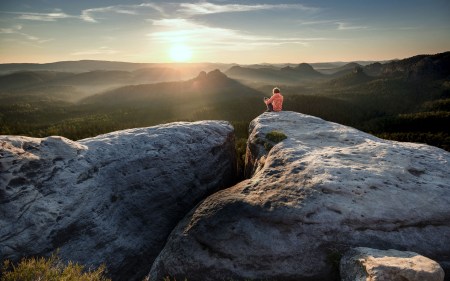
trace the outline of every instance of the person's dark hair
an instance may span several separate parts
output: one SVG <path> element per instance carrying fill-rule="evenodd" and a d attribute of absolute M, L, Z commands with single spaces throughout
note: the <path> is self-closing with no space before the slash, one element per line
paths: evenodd
<path fill-rule="evenodd" d="M 276 86 L 273 90 L 273 93 L 280 93 L 280 89 L 277 87 Z"/>

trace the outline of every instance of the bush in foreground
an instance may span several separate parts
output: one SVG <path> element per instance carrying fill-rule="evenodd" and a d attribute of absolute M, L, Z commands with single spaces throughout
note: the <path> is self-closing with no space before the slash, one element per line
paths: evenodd
<path fill-rule="evenodd" d="M 56 254 L 54 254 L 48 258 L 25 258 L 21 260 L 19 264 L 15 265 L 8 260 L 4 261 L 2 270 L 1 281 L 33 281 L 37 280 L 56 281 L 111 281 L 111 279 L 105 277 L 106 267 L 103 265 L 95 270 L 90 269 L 86 270 L 84 266 L 76 263 L 70 262 L 67 265 L 62 262 Z"/>

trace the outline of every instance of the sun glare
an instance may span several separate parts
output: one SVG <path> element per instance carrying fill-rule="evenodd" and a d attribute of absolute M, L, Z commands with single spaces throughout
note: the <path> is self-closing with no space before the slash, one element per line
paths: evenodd
<path fill-rule="evenodd" d="M 170 56 L 173 61 L 180 62 L 184 62 L 190 60 L 192 56 L 192 51 L 188 46 L 182 45 L 174 45 L 170 50 Z"/>

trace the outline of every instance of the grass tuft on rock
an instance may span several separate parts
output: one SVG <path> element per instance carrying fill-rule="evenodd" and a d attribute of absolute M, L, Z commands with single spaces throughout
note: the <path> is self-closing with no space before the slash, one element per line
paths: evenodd
<path fill-rule="evenodd" d="M 106 269 L 105 265 L 102 265 L 98 268 L 94 270 L 90 268 L 86 269 L 84 266 L 77 263 L 69 262 L 68 264 L 64 264 L 60 259 L 57 254 L 52 254 L 52 256 L 48 258 L 34 258 L 36 257 L 22 259 L 16 266 L 10 261 L 6 259 L 3 263 L 1 281 L 33 281 L 37 280 L 56 281 L 110 281 L 112 280 L 106 277 Z"/>
<path fill-rule="evenodd" d="M 272 131 L 268 133 L 267 133 L 265 137 L 267 141 L 265 142 L 264 143 L 264 148 L 267 150 L 265 151 L 270 151 L 271 148 L 276 144 L 282 141 L 288 137 L 282 132 L 278 131 Z"/>
<path fill-rule="evenodd" d="M 288 137 L 282 132 L 278 131 L 272 131 L 266 134 L 266 139 L 275 143 L 278 143 L 282 141 Z"/>

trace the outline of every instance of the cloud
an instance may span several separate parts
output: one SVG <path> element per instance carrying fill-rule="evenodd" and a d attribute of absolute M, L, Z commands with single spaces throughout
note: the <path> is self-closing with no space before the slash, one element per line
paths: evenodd
<path fill-rule="evenodd" d="M 165 30 L 154 32 L 147 34 L 153 41 L 165 44 L 186 44 L 194 46 L 198 49 L 205 49 L 209 48 L 233 50 L 252 49 L 257 46 L 277 46 L 285 44 L 296 44 L 306 46 L 312 41 L 327 40 L 326 38 L 307 38 L 293 37 L 285 38 L 247 34 L 238 30 L 215 27 L 211 27 L 186 19 L 164 19 L 160 20 L 153 20 L 153 25 Z"/>
<path fill-rule="evenodd" d="M 172 8 L 172 18 L 168 17 L 154 20 L 147 20 L 160 30 L 147 34 L 152 41 L 167 44 L 173 44 L 178 43 L 189 44 L 197 48 L 206 49 L 211 48 L 233 50 L 252 49 L 263 46 L 278 46 L 286 44 L 294 44 L 308 46 L 312 41 L 327 40 L 326 38 L 309 38 L 295 37 L 284 38 L 269 36 L 250 34 L 239 30 L 208 26 L 204 23 L 200 23 L 193 20 L 194 16 L 223 13 L 246 12 L 250 11 L 283 9 L 288 10 L 299 10 L 311 12 L 317 12 L 319 8 L 308 7 L 301 4 L 255 4 L 251 5 L 237 4 L 218 4 L 207 2 L 200 2 L 196 3 L 181 3 Z"/>
<path fill-rule="evenodd" d="M 43 21 L 50 22 L 55 21 L 60 19 L 73 18 L 79 18 L 76 16 L 68 15 L 68 14 L 61 12 L 55 12 L 51 13 L 17 13 L 19 14 L 18 19 L 26 20 L 39 21 Z"/>
<path fill-rule="evenodd" d="M 15 26 L 10 28 L 0 28 L 0 34 L 14 34 L 18 33 L 18 31 L 22 29 L 22 26 L 20 25 Z"/>
<path fill-rule="evenodd" d="M 333 23 L 334 24 L 337 22 L 334 20 L 315 20 L 313 21 L 300 21 L 298 22 L 302 25 L 321 25 Z"/>
<path fill-rule="evenodd" d="M 99 22 L 98 14 L 105 13 L 127 14 L 131 15 L 146 14 L 141 11 L 144 9 L 151 9 L 158 12 L 159 16 L 169 18 L 168 10 L 171 15 L 176 17 L 182 15 L 186 17 L 190 17 L 198 15 L 237 12 L 244 12 L 260 10 L 274 10 L 279 9 L 292 10 L 315 11 L 319 10 L 318 8 L 310 7 L 300 4 L 258 4 L 254 5 L 232 4 L 219 5 L 207 2 L 200 2 L 198 3 L 182 3 L 178 4 L 174 3 L 165 3 L 161 4 L 151 3 L 145 3 L 133 5 L 118 5 L 87 9 L 82 11 L 80 17 L 83 20 L 87 22 Z"/>
<path fill-rule="evenodd" d="M 86 9 L 81 11 L 80 15 L 72 15 L 65 13 L 61 10 L 57 9 L 50 13 L 20 12 L 6 12 L 12 14 L 19 14 L 18 19 L 26 20 L 51 22 L 63 19 L 79 19 L 86 22 L 96 23 L 103 19 L 101 15 L 110 14 L 141 15 L 148 15 L 148 9 L 158 12 L 158 16 L 162 18 L 166 18 L 183 16 L 188 18 L 193 16 L 210 14 L 254 11 L 261 10 L 299 10 L 313 12 L 318 11 L 320 8 L 311 7 L 300 4 L 256 4 L 252 5 L 236 4 L 223 4 L 223 5 L 206 2 L 190 3 L 170 3 L 164 2 L 159 4 L 153 3 L 146 3 L 126 5 L 116 5 Z"/>
<path fill-rule="evenodd" d="M 52 22 L 63 19 L 78 19 L 87 22 L 97 23 L 99 20 L 98 14 L 114 14 L 137 15 L 141 13 L 143 9 L 152 9 L 158 12 L 162 15 L 164 15 L 164 11 L 162 7 L 152 3 L 141 3 L 143 4 L 127 5 L 118 5 L 94 8 L 82 10 L 80 15 L 72 15 L 65 13 L 60 9 L 54 9 L 54 11 L 49 13 L 27 12 L 0 12 L 0 13 L 13 14 L 18 15 L 17 18 L 21 20 Z"/>
<path fill-rule="evenodd" d="M 342 31 L 347 30 L 365 30 L 372 29 L 368 26 L 362 25 L 356 25 L 340 20 L 333 19 L 335 20 L 323 20 L 301 21 L 297 21 L 300 25 L 309 26 L 318 26 L 322 29 L 323 29 L 325 25 L 326 27 L 334 30 L 335 29 Z"/>
<path fill-rule="evenodd" d="M 368 29 L 368 26 L 362 26 L 352 25 L 348 23 L 342 22 L 337 22 L 335 23 L 338 27 L 336 28 L 339 30 L 355 30 Z"/>
<path fill-rule="evenodd" d="M 6 34 L 19 35 L 26 38 L 27 40 L 32 41 L 39 43 L 43 43 L 48 42 L 54 40 L 52 39 L 44 39 L 25 33 L 20 30 L 24 29 L 22 25 L 16 25 L 16 26 L 8 28 L 0 28 L 0 34 Z"/>
<path fill-rule="evenodd" d="M 109 6 L 111 7 L 94 8 L 83 10 L 80 16 L 82 20 L 89 22 L 98 22 L 94 15 L 100 13 L 114 13 L 121 14 L 136 15 L 136 11 L 129 9 L 124 8 L 120 6 Z"/>
<path fill-rule="evenodd" d="M 80 51 L 77 51 L 70 54 L 70 55 L 75 56 L 80 56 L 99 55 L 111 55 L 119 53 L 119 51 L 115 50 L 105 46 L 95 49 L 92 49 Z"/>
<path fill-rule="evenodd" d="M 92 22 L 94 23 L 98 22 L 99 18 L 97 18 L 97 14 L 106 13 L 111 13 L 131 15 L 136 15 L 140 14 L 140 10 L 144 8 L 145 9 L 149 8 L 157 11 L 160 13 L 164 13 L 163 9 L 159 6 L 155 4 L 151 3 L 141 3 L 143 4 L 129 5 L 119 5 L 103 7 L 87 9 L 82 11 L 80 17 L 83 20 L 87 22 Z"/>
<path fill-rule="evenodd" d="M 219 5 L 207 2 L 201 2 L 199 3 L 181 3 L 179 12 L 189 16 L 211 14 L 223 13 L 238 12 L 242 12 L 262 10 L 288 9 L 308 11 L 317 11 L 319 8 L 308 7 L 304 5 L 300 4 L 257 4 L 253 5 L 231 4 Z"/>

